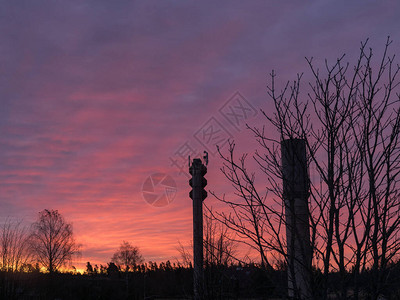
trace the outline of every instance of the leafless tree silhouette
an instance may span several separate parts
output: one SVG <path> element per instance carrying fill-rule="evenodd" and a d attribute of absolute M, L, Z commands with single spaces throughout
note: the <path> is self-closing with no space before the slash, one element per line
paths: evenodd
<path fill-rule="evenodd" d="M 308 155 L 307 164 L 311 171 L 309 207 L 311 246 L 313 253 L 313 268 L 321 271 L 309 270 L 315 275 L 310 279 L 315 281 L 318 273 L 322 280 L 314 292 L 315 299 L 327 299 L 330 287 L 330 274 L 335 273 L 340 279 L 334 289 L 339 299 L 348 299 L 350 289 L 354 299 L 359 299 L 360 283 L 360 274 L 369 272 L 371 281 L 366 290 L 375 300 L 380 293 L 384 293 L 390 278 L 390 265 L 399 253 L 400 242 L 399 236 L 400 208 L 399 194 L 400 158 L 400 98 L 397 92 L 399 67 L 394 61 L 394 55 L 387 54 L 392 40 L 388 38 L 382 55 L 378 62 L 373 59 L 372 50 L 367 47 L 368 41 L 361 43 L 360 53 L 354 66 L 344 62 L 344 54 L 331 65 L 326 60 L 323 69 L 316 68 L 312 59 L 307 59 L 313 79 L 309 82 L 307 99 L 301 98 L 302 75 L 298 75 L 295 81 L 286 83 L 280 90 L 276 86 L 276 73 L 272 72 L 268 91 L 276 111 L 272 114 L 262 111 L 270 125 L 261 128 L 248 126 L 262 148 L 253 154 L 254 161 L 265 176 L 262 183 L 248 165 L 248 154 L 237 157 L 234 141 L 230 143 L 229 151 L 220 154 L 224 162 L 222 172 L 234 187 L 235 197 L 213 194 L 230 208 L 225 211 L 214 213 L 216 218 L 243 238 L 243 242 L 259 252 L 261 265 L 272 268 L 275 261 L 283 260 L 288 263 L 285 231 L 286 227 L 283 198 L 280 144 L 282 140 L 299 138 L 305 140 Z M 277 137 L 270 133 L 271 124 L 277 131 Z"/>
<path fill-rule="evenodd" d="M 212 208 L 206 206 L 203 216 L 203 233 L 204 264 L 205 266 L 218 265 L 222 265 L 226 266 L 236 262 L 244 262 L 237 258 L 237 243 L 235 240 L 235 236 L 222 224 L 216 219 L 214 217 L 214 212 Z M 181 260 L 183 266 L 188 267 L 190 266 L 193 259 L 193 256 L 188 247 L 179 242 L 179 247 L 177 247 Z"/>
<path fill-rule="evenodd" d="M 31 256 L 29 251 L 28 242 L 28 233 L 25 227 L 23 226 L 21 221 L 13 221 L 9 218 L 5 220 L 5 222 L 0 229 L 1 262 L 1 267 L 3 271 L 10 271 L 12 272 L 21 270 L 30 260 Z"/>
<path fill-rule="evenodd" d="M 32 232 L 30 236 L 30 244 L 34 258 L 45 268 L 51 273 L 56 271 L 72 259 L 72 256 L 79 253 L 79 246 L 75 241 L 73 235 L 72 224 L 66 222 L 62 215 L 56 210 L 44 210 L 39 212 L 37 221 L 32 224 Z"/>
<path fill-rule="evenodd" d="M 111 260 L 114 263 L 119 266 L 124 266 L 126 271 L 143 262 L 144 261 L 142 255 L 141 255 L 138 247 L 132 246 L 129 242 L 123 241 L 118 250 L 114 254 Z"/>

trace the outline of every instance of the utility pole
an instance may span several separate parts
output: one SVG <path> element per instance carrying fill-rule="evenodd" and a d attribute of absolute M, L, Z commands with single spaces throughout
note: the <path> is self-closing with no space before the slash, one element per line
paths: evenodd
<path fill-rule="evenodd" d="M 202 163 L 201 159 L 195 159 L 191 162 L 189 157 L 189 166 L 190 164 L 189 171 L 192 177 L 189 181 L 189 183 L 192 188 L 189 194 L 190 197 L 193 201 L 193 247 L 194 269 L 193 275 L 194 283 L 194 300 L 204 300 L 204 285 L 203 262 L 203 218 L 202 205 L 203 201 L 207 196 L 207 192 L 203 189 L 207 184 L 207 180 L 203 177 L 207 172 L 207 167 Z M 205 160 L 207 163 L 208 159 L 206 154 Z"/>
<path fill-rule="evenodd" d="M 308 206 L 309 188 L 309 177 L 306 156 L 306 141 L 303 139 L 288 139 L 281 142 L 282 171 L 283 179 L 283 194 L 285 209 L 286 232 L 287 242 L 288 274 L 288 294 L 290 299 L 311 299 L 311 274 L 312 252 L 310 242 L 309 210 Z"/>

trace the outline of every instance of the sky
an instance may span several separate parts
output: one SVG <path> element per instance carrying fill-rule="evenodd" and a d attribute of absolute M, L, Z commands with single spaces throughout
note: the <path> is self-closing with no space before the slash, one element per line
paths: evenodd
<path fill-rule="evenodd" d="M 400 53 L 400 3 L 396 1 L 204 1 L 183 0 L 111 1 L 22 1 L 0 1 L 0 222 L 9 217 L 23 220 L 27 225 L 35 220 L 38 212 L 44 209 L 57 209 L 73 226 L 76 239 L 82 246 L 81 257 L 74 264 L 83 266 L 87 261 L 106 264 L 123 240 L 139 247 L 146 261 L 174 261 L 179 257 L 178 242 L 189 246 L 192 234 L 191 200 L 188 196 L 188 155 L 199 158 L 205 149 L 209 154 L 208 189 L 229 195 L 232 189 L 220 172 L 221 161 L 216 153 L 216 144 L 225 150 L 227 138 L 235 141 L 241 151 L 253 152 L 257 144 L 244 125 L 261 126 L 267 122 L 259 111 L 273 112 L 273 106 L 266 89 L 271 71 L 278 73 L 278 83 L 296 79 L 296 74 L 304 72 L 305 81 L 311 76 L 304 57 L 313 57 L 318 65 L 326 58 L 332 61 L 346 52 L 349 61 L 357 55 L 361 42 L 369 38 L 369 45 L 380 54 L 388 35 L 393 39 L 391 53 Z M 216 200 L 210 195 L 205 201 L 221 210 Z"/>

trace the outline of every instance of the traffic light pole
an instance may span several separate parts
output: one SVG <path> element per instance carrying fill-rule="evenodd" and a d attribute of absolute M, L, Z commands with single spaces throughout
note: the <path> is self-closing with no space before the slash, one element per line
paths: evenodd
<path fill-rule="evenodd" d="M 194 280 L 194 300 L 200 300 L 204 299 L 204 285 L 203 262 L 203 221 L 202 202 L 207 197 L 207 193 L 204 189 L 208 181 L 203 177 L 207 173 L 207 169 L 200 159 L 194 159 L 189 169 L 189 171 L 192 176 L 188 183 L 192 186 L 192 190 L 189 194 L 193 201 L 193 246 L 194 268 L 193 276 Z"/>

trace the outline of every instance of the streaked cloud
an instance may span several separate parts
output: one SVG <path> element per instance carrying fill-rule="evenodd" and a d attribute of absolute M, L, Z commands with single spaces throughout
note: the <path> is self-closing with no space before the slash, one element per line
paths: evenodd
<path fill-rule="evenodd" d="M 69 220 L 73 222 L 78 241 L 83 245 L 82 261 L 107 262 L 123 239 L 139 246 L 147 260 L 165 260 L 177 255 L 178 240 L 188 242 L 191 238 L 191 202 L 188 196 L 187 178 L 170 165 L 169 157 L 211 117 L 218 114 L 218 110 L 233 93 L 240 91 L 256 107 L 271 110 L 265 87 L 268 73 L 275 68 L 283 81 L 293 79 L 297 73 L 307 70 L 304 56 L 333 59 L 347 51 L 350 59 L 357 51 L 361 40 L 371 37 L 371 46 L 381 50 L 388 34 L 395 40 L 392 49 L 395 54 L 400 48 L 399 18 L 396 14 L 400 5 L 394 1 L 379 2 L 373 1 L 302 1 L 283 3 L 268 1 L 172 1 L 127 1 L 51 2 L 39 1 L 3 2 L 0 6 L 0 201 L 1 217 L 13 216 L 32 221 L 37 212 L 45 208 L 57 209 Z M 173 203 L 164 208 L 153 208 L 142 199 L 141 190 L 144 179 L 153 172 L 165 172 L 173 175 L 178 184 L 178 193 Z M 208 177 L 211 188 L 222 192 L 231 190 L 219 173 L 220 161 L 212 156 Z M 237 140 L 251 150 L 251 135 L 229 128 Z M 251 121 L 260 124 L 264 121 L 260 116 Z"/>

